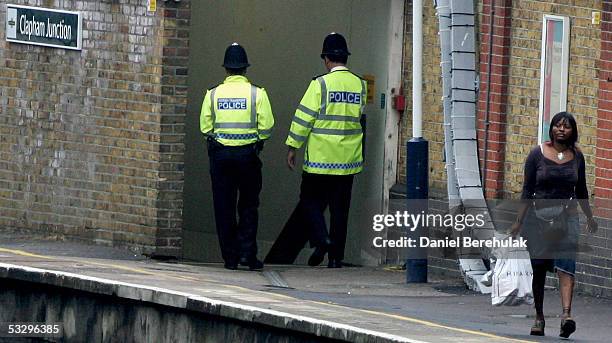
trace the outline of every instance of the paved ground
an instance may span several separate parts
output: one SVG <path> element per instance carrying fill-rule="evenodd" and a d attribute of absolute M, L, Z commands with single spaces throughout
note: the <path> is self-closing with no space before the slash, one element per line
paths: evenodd
<path fill-rule="evenodd" d="M 493 308 L 490 304 L 490 297 L 467 291 L 459 280 L 432 280 L 429 284 L 409 285 L 404 283 L 404 272 L 381 268 L 353 268 L 333 269 L 298 266 L 267 266 L 265 272 L 274 271 L 290 288 L 275 287 L 268 273 L 224 270 L 220 264 L 177 263 L 153 261 L 120 249 L 85 245 L 72 242 L 53 241 L 6 233 L 0 235 L 0 263 L 63 271 L 136 284 L 149 285 L 244 305 L 248 305 L 366 329 L 419 341 L 434 342 L 557 341 L 560 306 L 558 293 L 552 289 L 546 292 L 547 338 L 536 340 L 527 334 L 533 319 L 530 306 Z M 574 315 L 579 329 L 571 338 L 577 342 L 609 342 L 612 335 L 612 300 L 600 299 L 578 295 L 575 300 Z"/>

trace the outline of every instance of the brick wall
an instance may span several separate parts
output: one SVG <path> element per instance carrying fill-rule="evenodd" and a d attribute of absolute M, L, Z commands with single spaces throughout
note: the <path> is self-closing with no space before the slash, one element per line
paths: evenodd
<path fill-rule="evenodd" d="M 597 139 L 595 176 L 594 201 L 596 209 L 595 214 L 598 218 L 601 230 L 592 237 L 585 237 L 593 246 L 593 252 L 581 256 L 579 265 L 588 275 L 583 276 L 581 287 L 591 293 L 612 297 L 612 1 L 608 0 L 602 3 L 601 44 L 601 49 L 598 67 L 599 93 L 597 127 Z"/>
<path fill-rule="evenodd" d="M 163 12 L 164 21 L 163 30 L 163 44 L 161 106 L 160 169 L 159 175 L 160 179 L 157 205 L 158 209 L 158 229 L 156 245 L 158 254 L 176 256 L 181 254 L 182 220 L 183 197 L 185 137 L 185 120 L 188 93 L 187 82 L 189 55 L 189 41 L 191 6 L 189 1 L 183 1 L 178 3 L 167 2 Z"/>
<path fill-rule="evenodd" d="M 597 68 L 600 46 L 600 26 L 590 24 L 592 10 L 600 9 L 601 1 L 585 0 L 578 5 L 572 0 L 547 1 L 513 0 L 511 15 L 512 20 L 508 86 L 507 123 L 507 142 L 505 152 L 505 162 L 503 191 L 506 197 L 517 197 L 522 187 L 524 161 L 530 149 L 537 144 L 538 130 L 541 40 L 543 14 L 552 14 L 570 17 L 570 48 L 567 110 L 575 115 L 579 127 L 580 139 L 579 143 L 585 155 L 587 166 L 587 183 L 590 191 L 594 187 L 595 146 L 598 90 Z"/>
<path fill-rule="evenodd" d="M 83 16 L 83 51 L 73 51 L 5 42 L 6 1 L 0 1 L 0 227 L 29 230 L 62 235 L 105 244 L 125 246 L 145 252 L 177 253 L 180 212 L 181 169 L 182 129 L 185 99 L 186 54 L 188 15 L 181 11 L 167 15 L 160 7 L 155 14 L 146 14 L 146 1 L 71 0 L 14 0 L 9 3 L 79 11 Z M 182 1 L 178 6 L 188 8 L 190 1 Z"/>
<path fill-rule="evenodd" d="M 444 142 L 443 127 L 442 85 L 440 63 L 440 49 L 438 33 L 438 22 L 433 1 L 424 1 L 423 16 L 423 101 L 422 105 L 423 115 L 423 136 L 429 143 L 430 188 L 446 192 L 446 176 L 445 165 L 443 161 Z M 406 109 L 400 123 L 398 173 L 398 183 L 406 184 L 406 143 L 412 136 L 412 5 L 408 1 L 405 6 L 405 23 L 404 68 L 404 92 L 406 96 Z"/>
<path fill-rule="evenodd" d="M 505 156 L 507 108 L 511 36 L 511 22 L 512 0 L 485 0 L 479 5 L 480 39 L 480 89 L 477 113 L 478 127 L 477 135 L 482 178 L 486 178 L 484 185 L 487 198 L 493 199 L 503 197 L 504 169 Z M 490 28 L 491 9 L 495 10 L 492 28 Z M 489 78 L 489 50 L 491 50 L 491 74 Z M 484 151 L 486 146 L 486 165 Z"/>
<path fill-rule="evenodd" d="M 599 214 L 603 217 L 612 218 L 612 207 L 609 206 L 612 198 L 612 1 L 604 1 L 603 6 L 601 29 L 601 50 L 599 62 L 599 75 L 598 73 L 599 87 L 598 118 L 597 123 L 597 139 L 596 162 L 595 199 L 597 206 L 602 208 Z"/>

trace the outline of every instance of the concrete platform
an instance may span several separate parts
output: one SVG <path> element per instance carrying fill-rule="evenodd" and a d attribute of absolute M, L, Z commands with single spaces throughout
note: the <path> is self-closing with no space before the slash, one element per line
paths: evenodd
<path fill-rule="evenodd" d="M 156 305 L 169 309 L 178 309 L 250 325 L 293 331 L 310 338 L 305 340 L 368 342 L 525 342 L 534 340 L 526 334 L 532 321 L 530 307 L 492 308 L 488 297 L 464 290 L 460 280 L 436 280 L 426 285 L 405 285 L 403 272 L 374 268 L 344 268 L 339 270 L 296 266 L 266 266 L 265 270 L 280 278 L 289 288 L 274 286 L 278 282 L 267 273 L 243 271 L 229 271 L 215 264 L 163 263 L 132 255 L 123 250 L 82 245 L 76 243 L 35 240 L 29 237 L 0 238 L 0 279 L 48 286 Z M 575 315 L 580 327 L 575 338 L 583 337 L 582 341 L 602 342 L 610 336 L 609 321 L 612 316 L 612 301 L 577 296 L 575 308 L 597 316 L 598 319 L 582 322 L 582 315 Z M 548 305 L 558 297 L 553 291 L 547 294 L 547 310 L 557 311 Z M 558 323 L 553 318 L 548 320 L 551 334 L 556 333 Z"/>

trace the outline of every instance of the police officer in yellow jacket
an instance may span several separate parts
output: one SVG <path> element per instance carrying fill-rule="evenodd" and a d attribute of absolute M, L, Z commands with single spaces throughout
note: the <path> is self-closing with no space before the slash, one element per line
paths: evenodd
<path fill-rule="evenodd" d="M 200 130 L 207 137 L 216 226 L 225 268 L 230 269 L 237 269 L 239 263 L 248 266 L 250 270 L 263 269 L 263 263 L 256 258 L 257 252 L 256 236 L 258 221 L 259 194 L 262 186 L 261 163 L 258 154 L 263 148 L 263 142 L 270 137 L 274 121 L 270 103 L 265 89 L 252 84 L 245 76 L 246 70 L 249 65 L 245 48 L 234 42 L 226 50 L 223 64 L 228 75 L 222 83 L 208 90 L 204 98 L 200 118 Z M 236 221 L 236 209 L 240 218 Z"/>
<path fill-rule="evenodd" d="M 305 242 L 298 238 L 307 231 L 311 245 L 317 247 L 307 263 L 312 266 L 320 265 L 328 251 L 328 268 L 338 268 L 342 266 L 347 230 L 348 217 L 353 179 L 354 175 L 362 171 L 363 166 L 362 145 L 363 133 L 360 121 L 366 101 L 366 82 L 351 72 L 346 66 L 349 54 L 345 38 L 337 33 L 331 33 L 325 38 L 321 56 L 329 73 L 313 78 L 295 113 L 286 142 L 289 148 L 287 162 L 290 169 L 294 170 L 296 150 L 306 144 L 300 199 L 297 206 L 267 258 L 276 262 L 282 261 L 291 263 L 295 257 L 295 248 L 301 249 Z M 328 205 L 330 209 L 330 230 L 328 234 L 323 213 Z M 289 242 L 288 238 L 292 230 L 294 242 Z"/>

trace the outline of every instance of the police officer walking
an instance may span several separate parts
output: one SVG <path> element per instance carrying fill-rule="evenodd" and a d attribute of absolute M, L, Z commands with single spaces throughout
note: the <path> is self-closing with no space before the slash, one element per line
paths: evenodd
<path fill-rule="evenodd" d="M 278 263 L 292 263 L 308 238 L 316 249 L 308 261 L 309 265 L 315 266 L 321 263 L 328 252 L 328 268 L 340 268 L 343 260 L 352 187 L 354 175 L 362 171 L 363 166 L 362 145 L 363 132 L 360 120 L 366 101 L 366 82 L 351 72 L 346 66 L 349 54 L 345 38 L 337 33 L 331 33 L 325 38 L 321 56 L 329 73 L 313 78 L 295 113 L 286 142 L 288 149 L 287 162 L 290 169 L 294 170 L 296 150 L 306 143 L 300 199 L 298 204 L 266 259 Z M 324 212 L 328 205 L 330 210 L 330 231 L 327 233 Z"/>
<path fill-rule="evenodd" d="M 263 263 L 257 259 L 257 249 L 256 236 L 258 221 L 259 194 L 262 186 L 261 162 L 258 155 L 263 148 L 263 142 L 270 137 L 274 121 L 270 103 L 265 89 L 251 84 L 245 75 L 249 65 L 245 49 L 235 42 L 226 49 L 223 66 L 226 70 L 227 76 L 223 82 L 207 91 L 202 106 L 200 118 L 200 129 L 207 139 L 216 226 L 225 269 L 237 269 L 239 263 L 246 266 L 251 270 L 263 269 Z M 237 210 L 239 220 L 235 219 Z"/>

